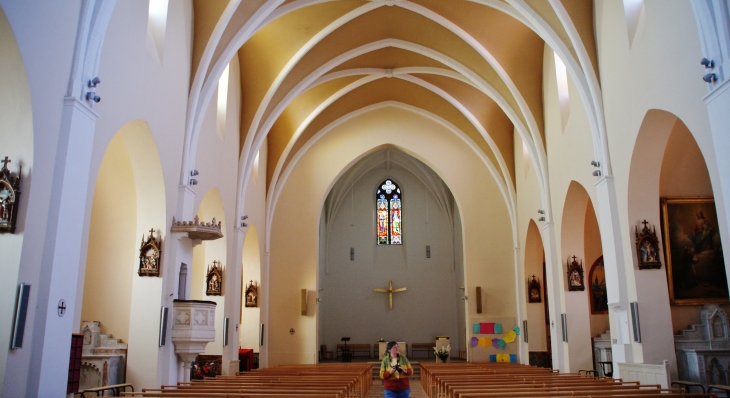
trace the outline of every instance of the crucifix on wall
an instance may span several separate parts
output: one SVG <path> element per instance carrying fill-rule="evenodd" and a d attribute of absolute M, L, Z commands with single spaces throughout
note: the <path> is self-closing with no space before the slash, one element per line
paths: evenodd
<path fill-rule="evenodd" d="M 389 295 L 389 309 L 392 309 L 393 305 L 393 293 L 402 292 L 402 291 L 406 291 L 407 288 L 404 287 L 402 288 L 393 289 L 392 279 L 389 282 L 389 287 L 388 289 L 384 289 L 376 288 L 373 290 L 376 292 L 388 293 Z"/>

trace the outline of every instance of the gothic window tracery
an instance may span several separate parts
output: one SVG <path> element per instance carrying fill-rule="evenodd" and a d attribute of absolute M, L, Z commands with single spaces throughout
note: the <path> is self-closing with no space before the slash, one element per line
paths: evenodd
<path fill-rule="evenodd" d="M 398 245 L 402 244 L 402 195 L 400 187 L 391 180 L 387 179 L 380 184 L 376 191 L 376 211 L 377 245 Z"/>

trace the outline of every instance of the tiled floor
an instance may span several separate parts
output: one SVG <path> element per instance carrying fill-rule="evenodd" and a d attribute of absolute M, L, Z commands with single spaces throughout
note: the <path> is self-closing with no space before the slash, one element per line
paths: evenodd
<path fill-rule="evenodd" d="M 411 391 L 410 398 L 428 398 L 420 383 L 420 380 L 416 379 L 411 379 L 410 383 L 411 387 Z M 384 397 L 383 388 L 382 384 L 374 382 L 371 390 L 367 397 L 372 398 Z"/>

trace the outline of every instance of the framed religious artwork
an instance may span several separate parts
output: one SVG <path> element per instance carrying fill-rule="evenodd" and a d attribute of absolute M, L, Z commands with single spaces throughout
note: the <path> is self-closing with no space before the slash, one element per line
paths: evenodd
<path fill-rule="evenodd" d="M 258 289 L 258 283 L 256 283 L 251 280 L 246 286 L 245 295 L 244 294 L 245 300 L 245 307 L 257 307 Z"/>
<path fill-rule="evenodd" d="M 646 220 L 641 223 L 644 225 L 640 232 L 635 226 L 636 248 L 639 269 L 660 269 L 662 265 L 659 256 L 659 244 L 654 226 L 650 229 Z"/>
<path fill-rule="evenodd" d="M 223 270 L 222 263 L 214 260 L 212 266 L 209 266 L 207 271 L 206 278 L 206 295 L 211 296 L 222 296 Z"/>
<path fill-rule="evenodd" d="M 585 291 L 584 278 L 584 271 L 582 265 L 582 260 L 579 264 L 576 260 L 576 256 L 572 256 L 572 262 L 570 261 L 570 257 L 567 261 L 567 267 L 568 285 L 569 291 Z"/>
<path fill-rule="evenodd" d="M 534 275 L 532 275 L 532 279 L 528 278 L 527 290 L 528 292 L 528 303 L 541 303 L 541 288 L 539 279 Z"/>
<path fill-rule="evenodd" d="M 162 251 L 161 246 L 162 242 L 159 233 L 156 239 L 154 235 L 154 229 L 151 229 L 149 237 L 145 240 L 144 234 L 143 234 L 141 243 L 139 259 L 140 258 L 138 273 L 139 276 L 160 276 L 160 268 Z"/>
<path fill-rule="evenodd" d="M 697 305 L 709 303 L 728 303 L 728 288 L 714 199 L 710 198 L 665 198 L 661 199 L 662 226 L 670 301 L 672 305 Z"/>
<path fill-rule="evenodd" d="M 604 263 L 603 260 L 603 256 L 600 256 L 591 267 L 589 274 L 589 286 L 591 305 L 591 314 L 608 314 L 608 305 L 606 284 Z"/>
<path fill-rule="evenodd" d="M 20 184 L 22 167 L 19 167 L 18 173 L 12 173 L 7 166 L 11 161 L 7 156 L 0 162 L 4 164 L 0 172 L 0 233 L 4 233 L 8 232 L 12 234 L 15 233 L 17 218 L 18 207 L 20 191 Z"/>

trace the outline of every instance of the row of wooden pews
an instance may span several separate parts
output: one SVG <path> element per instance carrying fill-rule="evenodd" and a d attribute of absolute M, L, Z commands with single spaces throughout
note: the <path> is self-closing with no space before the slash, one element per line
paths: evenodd
<path fill-rule="evenodd" d="M 549 369 L 509 363 L 499 363 L 431 364 L 421 363 L 421 384 L 429 398 L 462 398 L 491 397 L 514 398 L 557 397 L 640 397 L 645 398 L 664 397 L 717 397 L 709 393 L 688 393 L 682 388 L 663 389 L 658 385 L 642 385 L 637 382 L 624 382 L 619 379 L 596 377 L 570 373 L 558 373 Z"/>
<path fill-rule="evenodd" d="M 169 398 L 186 397 L 201 398 L 206 397 L 229 398 L 279 398 L 289 396 L 300 396 L 310 398 L 366 398 L 372 386 L 372 365 L 359 363 L 351 364 L 287 365 L 283 365 L 247 372 L 241 372 L 234 376 L 222 376 L 187 382 L 181 382 L 176 385 L 164 385 L 157 389 L 143 389 L 139 392 L 124 392 L 121 396 L 136 397 L 162 397 Z"/>

